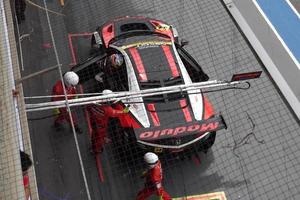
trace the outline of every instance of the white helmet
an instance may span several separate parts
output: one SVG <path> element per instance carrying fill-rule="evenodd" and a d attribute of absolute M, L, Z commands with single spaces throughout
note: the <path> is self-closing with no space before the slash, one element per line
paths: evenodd
<path fill-rule="evenodd" d="M 121 54 L 112 54 L 110 57 L 111 62 L 112 66 L 117 68 L 121 66 L 123 63 L 124 62 L 123 57 Z"/>
<path fill-rule="evenodd" d="M 72 71 L 68 71 L 70 72 L 66 72 L 63 77 L 64 81 L 64 83 L 68 86 L 75 86 L 79 83 L 79 79 L 78 75 L 74 72 Z"/>
<path fill-rule="evenodd" d="M 110 90 L 106 89 L 102 91 L 103 96 L 104 95 L 110 94 L 114 93 Z"/>
<path fill-rule="evenodd" d="M 144 161 L 149 165 L 153 166 L 157 163 L 159 158 L 158 157 L 155 153 L 149 152 L 145 154 L 144 157 Z"/>

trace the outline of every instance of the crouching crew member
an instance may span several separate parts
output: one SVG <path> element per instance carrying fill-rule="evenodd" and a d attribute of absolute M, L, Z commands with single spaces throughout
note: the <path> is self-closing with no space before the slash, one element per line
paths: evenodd
<path fill-rule="evenodd" d="M 144 189 L 143 189 L 138 193 L 137 200 L 143 200 L 151 196 L 151 195 L 155 195 L 160 197 L 160 199 L 167 200 L 171 200 L 171 198 L 169 194 L 165 191 L 162 185 L 162 181 L 163 179 L 161 163 L 160 162 L 157 155 L 151 152 L 149 152 L 144 155 L 144 161 L 146 162 L 148 169 L 144 172 L 143 177 L 147 178 L 146 179 Z"/>
<path fill-rule="evenodd" d="M 91 141 L 92 141 L 92 149 L 93 153 L 100 153 L 103 151 L 103 147 L 107 133 L 109 119 L 112 118 L 119 117 L 119 116 L 128 114 L 129 110 L 129 107 L 124 108 L 126 109 L 120 110 L 112 108 L 110 104 L 108 103 L 104 103 L 100 105 L 89 105 L 87 108 L 93 129 Z M 110 90 L 104 90 L 102 93 L 105 95 L 110 94 L 113 92 Z"/>
<path fill-rule="evenodd" d="M 74 72 L 71 71 L 66 73 L 63 76 L 63 82 L 60 80 L 57 81 L 54 86 L 52 90 L 52 94 L 53 96 L 51 100 L 52 101 L 56 101 L 65 100 L 65 98 L 63 88 L 63 83 L 65 86 L 67 97 L 67 99 L 73 99 L 76 97 L 77 91 L 76 93 L 76 88 L 75 86 L 79 83 L 79 79 L 78 75 Z M 71 121 L 66 107 L 62 107 L 64 108 L 59 108 L 59 113 L 55 120 L 54 125 L 57 130 L 60 130 L 62 127 L 62 122 L 67 121 L 71 128 Z M 71 113 L 75 129 L 77 133 L 82 133 L 81 129 L 78 127 L 77 118 L 73 111 Z M 62 95 L 60 96 L 54 96 L 56 95 Z"/>

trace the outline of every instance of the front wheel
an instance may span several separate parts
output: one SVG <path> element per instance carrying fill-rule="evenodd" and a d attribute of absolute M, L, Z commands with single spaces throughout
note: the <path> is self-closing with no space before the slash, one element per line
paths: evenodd
<path fill-rule="evenodd" d="M 210 132 L 208 137 L 200 144 L 200 146 L 199 150 L 205 153 L 209 152 L 208 151 L 213 145 L 215 141 L 216 136 L 216 132 Z"/>

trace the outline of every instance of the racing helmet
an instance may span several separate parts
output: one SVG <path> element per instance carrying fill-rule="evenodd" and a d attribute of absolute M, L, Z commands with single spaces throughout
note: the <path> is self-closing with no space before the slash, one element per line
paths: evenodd
<path fill-rule="evenodd" d="M 120 54 L 113 54 L 110 56 L 110 60 L 113 67 L 117 68 L 121 66 L 123 64 L 124 60 L 122 55 Z"/>
<path fill-rule="evenodd" d="M 102 91 L 102 94 L 105 95 L 113 93 L 111 90 L 107 89 L 106 89 Z"/>
<path fill-rule="evenodd" d="M 149 152 L 144 155 L 144 159 L 145 163 L 150 167 L 148 168 L 153 168 L 157 163 L 159 159 L 157 155 L 155 153 Z"/>
<path fill-rule="evenodd" d="M 102 92 L 102 95 L 108 95 L 113 93 L 114 92 L 108 89 L 104 89 Z M 111 103 L 111 99 L 109 99 L 111 98 L 107 99 L 107 101 L 100 103 L 103 104 L 110 104 Z"/>
<path fill-rule="evenodd" d="M 76 86 L 79 82 L 79 77 L 75 72 L 71 71 L 67 72 L 66 72 L 63 77 L 64 81 L 64 83 L 67 84 L 65 85 L 69 87 L 72 86 Z"/>

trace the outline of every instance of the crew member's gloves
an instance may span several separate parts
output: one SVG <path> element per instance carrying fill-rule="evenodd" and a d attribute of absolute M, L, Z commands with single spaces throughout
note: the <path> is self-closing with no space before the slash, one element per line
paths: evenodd
<path fill-rule="evenodd" d="M 129 111 L 129 107 L 130 106 L 126 107 L 123 109 L 123 113 L 128 113 Z"/>
<path fill-rule="evenodd" d="M 141 175 L 140 178 L 144 178 L 147 174 L 147 170 L 144 170 Z"/>
<path fill-rule="evenodd" d="M 53 114 L 56 115 L 60 114 L 60 112 L 58 108 L 54 108 L 56 109 L 53 109 Z"/>

